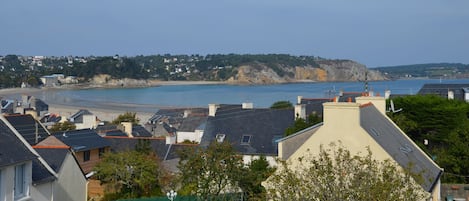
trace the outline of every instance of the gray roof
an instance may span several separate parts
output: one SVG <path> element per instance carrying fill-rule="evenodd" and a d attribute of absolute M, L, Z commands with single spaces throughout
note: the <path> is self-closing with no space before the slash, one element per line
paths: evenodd
<path fill-rule="evenodd" d="M 132 128 L 132 135 L 135 137 L 152 137 L 153 135 L 142 126 L 140 125 L 133 125 Z"/>
<path fill-rule="evenodd" d="M 243 109 L 240 107 L 229 106 L 228 108 L 222 106 L 217 111 L 215 116 L 208 117 L 205 127 L 204 134 L 201 141 L 201 147 L 207 147 L 212 141 L 216 140 L 217 134 L 225 134 L 224 139 L 232 144 L 237 152 L 244 154 L 261 155 L 277 155 L 277 144 L 276 140 L 284 136 L 286 128 L 292 125 L 294 121 L 294 109 Z"/>
<path fill-rule="evenodd" d="M 313 113 L 319 115 L 317 116 L 322 116 L 323 114 L 323 103 L 328 102 L 330 102 L 334 100 L 334 98 L 302 98 L 300 102 L 300 103 L 305 105 L 306 114 L 308 115 Z M 339 98 L 338 102 L 347 102 L 350 100 L 351 102 L 355 102 L 355 98 L 360 96 L 363 94 L 360 92 L 342 92 L 342 96 L 338 96 Z"/>
<path fill-rule="evenodd" d="M 465 88 L 469 88 L 469 83 L 467 84 L 424 84 L 417 94 L 422 95 L 437 95 L 447 99 L 448 95 L 448 91 L 453 91 L 454 93 L 454 98 L 457 100 L 465 100 Z"/>
<path fill-rule="evenodd" d="M 37 158 L 32 161 L 32 180 L 33 184 L 37 185 L 38 184 L 47 183 L 55 180 L 56 178 Z"/>
<path fill-rule="evenodd" d="M 1 118 L 0 123 L 0 167 L 8 166 L 23 162 L 29 161 L 37 158 L 27 147 L 14 133 Z"/>
<path fill-rule="evenodd" d="M 10 122 L 10 123 L 23 137 L 30 145 L 35 145 L 49 136 L 49 134 L 46 130 L 42 125 L 42 124 L 35 120 L 32 116 L 28 114 L 29 115 L 8 115 L 4 117 Z"/>
<path fill-rule="evenodd" d="M 53 133 L 54 136 L 65 144 L 71 147 L 73 151 L 83 151 L 101 148 L 111 146 L 110 142 L 106 139 L 98 135 L 94 130 L 88 129 L 80 129 L 82 130 L 78 130 L 62 132 Z"/>
<path fill-rule="evenodd" d="M 206 122 L 207 118 L 207 116 L 193 116 L 195 117 L 190 117 L 184 118 L 181 124 L 177 130 L 179 131 L 192 132 L 194 131 Z"/>
<path fill-rule="evenodd" d="M 138 138 L 106 137 L 106 138 L 111 144 L 111 150 L 115 152 L 121 151 L 134 150 L 139 140 L 149 140 L 153 151 L 156 153 L 161 160 L 169 160 L 179 158 L 178 154 L 179 150 L 180 150 L 196 146 L 197 145 L 180 145 L 176 144 L 170 145 L 166 144 L 166 138 L 145 138 L 147 139 Z"/>
<path fill-rule="evenodd" d="M 398 127 L 397 127 L 373 106 L 369 105 L 370 106 L 361 107 L 360 114 L 360 124 L 379 145 L 402 167 L 411 167 L 411 171 L 416 174 L 422 174 L 424 181 L 421 185 L 427 191 L 431 191 L 434 186 L 437 183 L 442 171 L 421 149 L 400 131 Z"/>
<path fill-rule="evenodd" d="M 64 148 L 35 148 L 36 152 L 38 152 L 40 155 L 49 165 L 56 173 L 60 172 L 61 170 L 62 165 L 67 155 L 70 151 L 68 149 Z"/>

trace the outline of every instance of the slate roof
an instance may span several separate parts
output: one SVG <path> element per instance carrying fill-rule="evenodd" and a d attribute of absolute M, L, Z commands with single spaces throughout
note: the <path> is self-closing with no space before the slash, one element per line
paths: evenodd
<path fill-rule="evenodd" d="M 328 102 L 330 102 L 334 100 L 334 98 L 302 98 L 300 102 L 300 103 L 305 105 L 306 114 L 308 115 L 313 113 L 319 115 L 317 116 L 322 116 L 323 114 L 323 103 Z M 360 96 L 364 93 L 360 92 L 343 92 L 338 96 L 339 98 L 338 102 L 349 102 L 347 101 L 355 102 L 355 98 Z"/>
<path fill-rule="evenodd" d="M 236 151 L 243 154 L 254 155 L 262 154 L 265 155 L 277 155 L 277 144 L 276 140 L 284 136 L 285 129 L 294 123 L 294 109 L 242 109 L 241 106 L 231 105 L 225 108 L 223 104 L 217 111 L 215 116 L 208 117 L 205 127 L 204 133 L 200 145 L 203 147 L 207 147 L 212 141 L 216 140 L 217 134 L 225 134 L 224 140 L 232 143 Z M 243 142 L 243 137 L 247 141 Z"/>
<path fill-rule="evenodd" d="M 181 124 L 177 130 L 179 131 L 192 132 L 196 130 L 199 127 L 206 122 L 207 118 L 206 116 L 193 116 L 195 117 L 190 117 L 184 118 Z"/>
<path fill-rule="evenodd" d="M 421 184 L 426 191 L 431 191 L 438 181 L 439 176 L 442 174 L 442 170 L 430 159 L 426 156 L 424 152 L 404 134 L 390 121 L 386 118 L 374 106 L 370 105 L 369 106 L 361 107 L 360 112 L 360 121 L 361 127 L 365 129 L 376 142 L 402 167 L 408 167 L 410 164 L 412 169 L 411 171 L 417 174 L 423 174 L 424 183 Z"/>
<path fill-rule="evenodd" d="M 469 83 L 467 84 L 424 84 L 417 94 L 422 95 L 437 95 L 447 99 L 448 95 L 448 91 L 453 91 L 454 93 L 454 99 L 459 100 L 465 100 L 465 92 L 469 92 Z"/>
<path fill-rule="evenodd" d="M 56 173 L 60 172 L 63 163 L 66 157 L 69 152 L 69 150 L 65 148 L 35 148 L 36 152 L 38 152 L 41 156 L 49 165 Z"/>
<path fill-rule="evenodd" d="M 166 144 L 166 138 L 147 138 L 145 139 L 150 140 L 150 142 L 152 149 L 158 156 L 162 160 L 169 160 L 179 158 L 178 154 L 179 150 L 180 150 L 198 145 L 184 145 L 174 144 L 170 146 Z M 134 150 L 138 140 L 144 140 L 141 138 L 115 137 L 105 137 L 111 144 L 111 151 L 117 152 L 122 151 Z"/>
<path fill-rule="evenodd" d="M 3 167 L 12 165 L 23 162 L 32 160 L 37 158 L 27 147 L 15 134 L 7 125 L 1 117 L 0 120 L 0 167 Z"/>
<path fill-rule="evenodd" d="M 53 135 L 67 145 L 71 147 L 73 151 L 77 152 L 78 151 L 83 151 L 95 149 L 105 147 L 107 147 L 111 145 L 109 141 L 98 135 L 94 130 L 88 129 L 80 129 L 82 130 L 78 130 L 62 132 L 53 133 L 52 136 Z"/>
<path fill-rule="evenodd" d="M 132 128 L 132 135 L 135 137 L 152 137 L 153 135 L 142 126 L 140 125 L 133 125 Z"/>
<path fill-rule="evenodd" d="M 54 181 L 56 178 L 37 158 L 32 161 L 32 181 L 35 185 L 49 182 Z"/>
<path fill-rule="evenodd" d="M 46 129 L 42 126 L 42 124 L 35 120 L 32 116 L 28 114 L 29 115 L 8 115 L 4 117 L 10 122 L 10 123 L 23 137 L 30 145 L 35 145 L 49 136 L 49 134 Z M 36 139 L 37 136 L 37 141 Z"/>

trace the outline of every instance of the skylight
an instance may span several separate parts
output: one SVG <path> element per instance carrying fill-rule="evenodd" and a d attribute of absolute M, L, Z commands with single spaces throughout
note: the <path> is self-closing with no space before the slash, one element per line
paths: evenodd
<path fill-rule="evenodd" d="M 216 137 L 217 142 L 221 142 L 220 143 L 224 141 L 225 137 L 225 134 L 217 134 Z"/>
<path fill-rule="evenodd" d="M 252 136 L 250 135 L 243 135 L 241 140 L 241 144 L 249 144 Z"/>

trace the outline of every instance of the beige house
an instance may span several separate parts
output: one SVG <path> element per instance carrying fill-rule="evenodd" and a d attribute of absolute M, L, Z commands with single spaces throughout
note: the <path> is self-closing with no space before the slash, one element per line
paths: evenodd
<path fill-rule="evenodd" d="M 390 159 L 400 166 L 404 168 L 412 164 L 411 171 L 418 173 L 422 173 L 425 181 L 420 185 L 423 189 L 431 194 L 433 200 L 439 200 L 440 196 L 440 177 L 442 173 L 442 169 L 417 146 L 391 119 L 386 116 L 385 111 L 386 106 L 384 97 L 361 96 L 356 98 L 356 102 L 329 102 L 323 103 L 324 110 L 323 113 L 324 122 L 282 139 L 278 140 L 278 157 L 282 160 L 286 160 L 292 163 L 294 168 L 298 158 L 303 156 L 307 153 L 319 153 L 320 149 L 320 145 L 326 145 L 338 141 L 353 154 L 358 153 L 367 153 L 368 146 L 376 160 L 381 160 Z"/>

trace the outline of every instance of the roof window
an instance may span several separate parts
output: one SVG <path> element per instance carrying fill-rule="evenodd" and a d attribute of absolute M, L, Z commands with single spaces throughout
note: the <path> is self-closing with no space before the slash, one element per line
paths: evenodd
<path fill-rule="evenodd" d="M 252 136 L 250 135 L 243 135 L 241 140 L 241 144 L 249 144 Z"/>
<path fill-rule="evenodd" d="M 222 142 L 223 142 L 225 138 L 225 134 L 217 134 L 216 137 L 217 142 L 221 143 Z"/>

